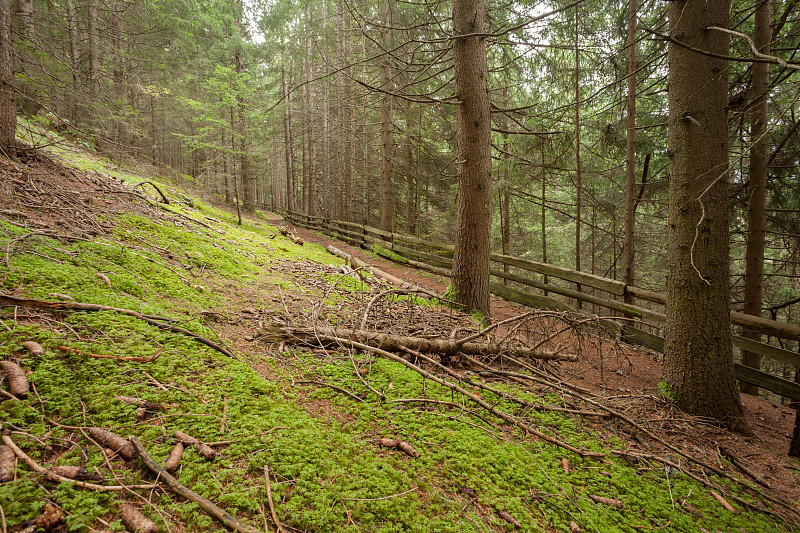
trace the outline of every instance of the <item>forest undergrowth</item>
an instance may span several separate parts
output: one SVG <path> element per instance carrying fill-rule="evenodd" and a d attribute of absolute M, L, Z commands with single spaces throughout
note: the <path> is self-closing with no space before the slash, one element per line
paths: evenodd
<path fill-rule="evenodd" d="M 559 313 L 532 312 L 487 329 L 433 294 L 398 289 L 326 252 L 321 246 L 282 235 L 273 215 L 261 212 L 237 225 L 235 215 L 192 196 L 183 178 L 167 179 L 151 168 L 121 165 L 59 137 L 56 148 L 32 150 L 22 162 L 0 161 L 2 264 L 0 356 L 24 371 L 28 390 L 14 388 L 14 373 L 8 371 L 0 389 L 3 446 L 0 450 L 0 515 L 2 531 L 214 531 L 226 529 L 203 502 L 191 501 L 148 468 L 132 441 L 162 466 L 169 455 L 177 482 L 232 518 L 226 525 L 245 531 L 459 532 L 464 531 L 791 531 L 800 521 L 794 494 L 776 490 L 733 456 L 674 445 L 647 420 L 651 417 L 687 424 L 663 396 L 603 398 L 564 383 L 558 361 L 538 359 L 536 353 L 577 357 L 606 340 L 590 320 Z M 418 347 L 389 351 L 365 341 L 358 331 L 434 340 L 493 344 L 496 353 L 442 356 Z"/>

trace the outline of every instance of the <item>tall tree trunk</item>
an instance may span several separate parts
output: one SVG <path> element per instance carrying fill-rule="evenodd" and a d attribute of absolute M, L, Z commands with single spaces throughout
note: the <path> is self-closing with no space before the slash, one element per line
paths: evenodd
<path fill-rule="evenodd" d="M 578 26 L 579 6 L 576 4 L 575 11 L 574 27 L 575 37 L 575 73 L 574 77 L 575 107 L 575 146 L 576 168 L 576 208 L 575 231 L 575 270 L 581 271 L 581 238 L 582 194 L 582 177 L 580 127 L 580 87 L 579 83 L 580 77 L 580 56 Z M 579 309 L 583 308 L 581 300 L 576 300 L 576 307 Z M 578 292 L 582 292 L 582 284 L 577 284 L 576 289 Z"/>
<path fill-rule="evenodd" d="M 340 69 L 336 75 L 337 115 L 336 160 L 337 164 L 336 195 L 337 220 L 346 220 L 346 215 L 344 203 L 345 175 L 344 130 L 344 76 Z M 342 69 L 344 65 L 344 60 L 343 41 L 342 34 L 344 30 L 343 17 L 343 12 L 341 3 L 337 2 L 336 7 L 336 52 L 337 68 Z"/>
<path fill-rule="evenodd" d="M 406 103 L 406 130 L 405 134 L 406 156 L 406 177 L 405 220 L 406 232 L 410 235 L 416 234 L 416 197 L 415 168 L 413 155 L 414 153 L 413 147 L 414 139 L 412 132 L 411 115 L 411 102 L 409 99 Z"/>
<path fill-rule="evenodd" d="M 100 91 L 100 50 L 98 20 L 98 9 L 96 0 L 91 0 L 88 5 L 88 22 L 89 44 L 89 83 L 92 94 L 96 97 Z"/>
<path fill-rule="evenodd" d="M 296 209 L 295 202 L 295 183 L 294 156 L 292 122 L 292 114 L 291 93 L 290 89 L 291 81 L 291 77 L 287 80 L 285 71 L 282 71 L 282 80 L 285 110 L 284 115 L 284 125 L 286 165 L 286 207 L 287 211 L 293 211 Z M 290 64 L 290 73 L 292 68 Z"/>
<path fill-rule="evenodd" d="M 766 230 L 767 172 L 767 141 L 765 131 L 768 113 L 769 63 L 753 63 L 752 72 L 750 120 L 751 120 L 749 170 L 748 233 L 746 251 L 744 289 L 744 313 L 761 317 L 763 288 L 763 270 Z M 753 40 L 761 53 L 770 55 L 772 0 L 765 0 L 758 5 L 755 14 L 755 26 Z M 742 364 L 756 369 L 760 368 L 761 356 L 755 353 L 744 351 L 742 355 Z M 758 386 L 741 381 L 741 392 L 758 395 Z M 758 332 L 745 330 L 742 336 L 760 342 L 761 336 Z"/>
<path fill-rule="evenodd" d="M 394 147 L 392 123 L 392 95 L 382 92 L 381 97 L 380 115 L 381 129 L 380 137 L 381 147 L 380 172 L 380 228 L 385 231 L 394 232 L 395 206 L 395 194 L 393 180 L 393 165 Z M 391 45 L 391 27 L 393 23 L 391 0 L 385 0 L 380 37 L 380 46 L 383 54 L 380 70 L 380 85 L 383 90 L 392 92 L 391 54 L 387 53 Z"/>
<path fill-rule="evenodd" d="M 126 94 L 125 85 L 124 44 L 122 21 L 123 6 L 117 6 L 113 7 L 113 40 L 114 62 L 113 78 L 117 112 L 115 113 L 116 117 L 122 117 L 122 111 Z M 124 118 L 114 118 L 114 135 L 115 141 L 123 146 L 127 144 L 126 139 L 126 124 Z"/>
<path fill-rule="evenodd" d="M 454 259 L 452 271 L 452 281 L 459 303 L 479 311 L 489 318 L 489 257 L 491 210 L 492 169 L 491 150 L 491 122 L 485 38 L 483 34 L 485 25 L 485 8 L 483 0 L 453 0 L 453 51 L 455 78 L 455 94 L 459 102 L 456 107 L 457 129 L 457 169 L 459 185 Z"/>
<path fill-rule="evenodd" d="M 323 213 L 325 217 L 332 218 L 334 210 L 333 183 L 331 179 L 330 163 L 331 159 L 330 148 L 330 133 L 329 120 L 331 111 L 329 102 L 330 84 L 326 75 L 321 88 L 322 94 L 322 172 L 322 195 Z M 327 4 L 326 0 L 322 0 L 322 14 L 321 19 L 323 24 L 327 24 Z M 327 32 L 323 32 L 323 36 L 327 48 Z M 324 62 L 325 73 L 327 74 L 328 66 L 328 62 Z"/>
<path fill-rule="evenodd" d="M 346 201 L 347 209 L 351 221 L 358 221 L 357 206 L 358 203 L 356 198 L 358 189 L 356 171 L 355 117 L 356 102 L 355 89 L 355 84 L 353 80 L 353 75 L 347 76 L 347 134 L 346 136 L 349 155 L 346 170 L 347 180 Z M 351 63 L 355 63 L 355 50 L 353 24 L 353 18 L 348 16 L 348 32 L 347 61 Z"/>
<path fill-rule="evenodd" d="M 13 88 L 14 80 L 13 65 L 12 61 L 13 57 L 11 34 L 11 15 L 10 0 L 0 0 L 0 155 L 16 160 L 15 136 L 16 122 L 16 108 Z"/>
<path fill-rule="evenodd" d="M 228 155 L 226 150 L 221 151 L 225 193 L 226 203 L 233 206 L 233 185 L 228 163 Z M 221 137 L 221 145 L 226 147 L 226 139 L 225 128 L 222 128 Z"/>
<path fill-rule="evenodd" d="M 546 264 L 548 260 L 547 245 L 546 205 L 546 170 L 545 149 L 544 138 L 540 138 L 541 168 L 541 231 L 542 253 L 542 262 Z M 544 275 L 543 279 L 544 284 L 548 283 L 548 276 Z M 544 291 L 544 295 L 548 296 L 548 291 Z"/>
<path fill-rule="evenodd" d="M 299 208 L 302 213 L 308 214 L 308 202 L 309 160 L 310 145 L 309 132 L 309 123 L 311 119 L 309 111 L 309 104 L 310 100 L 309 95 L 310 88 L 309 84 L 305 83 L 309 65 L 310 65 L 310 57 L 306 54 L 301 65 L 304 80 L 303 85 L 303 90 L 300 100 L 300 120 L 301 124 L 300 129 L 302 136 L 300 144 L 302 153 L 301 156 L 302 166 L 299 203 Z"/>
<path fill-rule="evenodd" d="M 728 154 L 727 106 L 728 102 L 727 61 L 707 56 L 670 43 L 669 48 L 669 172 L 668 271 L 666 287 L 666 321 L 663 378 L 679 406 L 692 414 L 717 419 L 734 430 L 749 433 L 733 372 L 729 297 Z M 727 55 L 729 50 L 728 34 L 705 29 L 710 26 L 728 27 L 730 0 L 673 0 L 669 7 L 669 33 L 690 46 L 720 55 Z"/>
<path fill-rule="evenodd" d="M 66 8 L 69 42 L 69 61 L 73 82 L 76 89 L 79 86 L 80 74 L 79 51 L 78 46 L 78 33 L 75 10 L 74 4 L 74 0 L 65 0 Z"/>
<path fill-rule="evenodd" d="M 306 75 L 307 82 L 306 91 L 307 127 L 307 133 L 309 146 L 308 151 L 308 187 L 306 212 L 312 216 L 318 216 L 318 206 L 316 168 L 316 145 L 314 133 L 314 115 L 311 94 L 312 90 L 311 81 L 313 77 L 311 53 L 311 38 L 306 39 L 307 70 Z"/>
<path fill-rule="evenodd" d="M 635 283 L 635 169 L 636 157 L 635 134 L 636 89 L 637 85 L 636 75 L 637 61 L 636 47 L 637 11 L 637 0 L 629 0 L 627 50 L 627 120 L 626 165 L 625 212 L 624 275 L 624 282 L 632 287 Z M 633 303 L 635 298 L 626 291 L 624 298 L 626 303 Z"/>
<path fill-rule="evenodd" d="M 250 170 L 249 137 L 249 129 L 247 113 L 247 104 L 241 92 L 243 90 L 241 76 L 245 71 L 240 39 L 235 52 L 235 67 L 237 75 L 236 87 L 237 95 L 239 142 L 240 172 L 243 190 L 242 199 L 242 208 L 247 212 L 255 212 L 256 177 Z M 237 14 L 236 25 L 240 35 L 244 35 L 245 31 L 241 23 L 241 11 L 240 0 L 233 0 Z"/>
<path fill-rule="evenodd" d="M 503 164 L 502 179 L 500 185 L 500 199 L 501 213 L 500 217 L 501 221 L 501 246 L 502 254 L 509 255 L 510 237 L 510 195 L 509 191 L 510 185 L 510 168 L 508 134 L 503 133 Z M 509 265 L 504 264 L 503 268 L 505 275 L 510 272 Z M 507 280 L 503 278 L 503 283 L 507 285 Z"/>
<path fill-rule="evenodd" d="M 34 31 L 34 24 L 33 19 L 34 5 L 33 0 L 17 0 L 17 12 L 20 22 L 20 26 L 22 33 L 22 38 L 31 43 L 35 40 Z"/>

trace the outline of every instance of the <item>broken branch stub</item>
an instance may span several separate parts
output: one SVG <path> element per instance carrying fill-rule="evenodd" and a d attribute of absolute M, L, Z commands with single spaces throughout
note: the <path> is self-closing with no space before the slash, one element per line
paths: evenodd
<path fill-rule="evenodd" d="M 45 474 L 47 478 L 58 481 L 60 477 L 78 481 L 103 481 L 103 477 L 98 474 L 91 472 L 84 468 L 79 466 L 62 465 L 51 468 Z"/>

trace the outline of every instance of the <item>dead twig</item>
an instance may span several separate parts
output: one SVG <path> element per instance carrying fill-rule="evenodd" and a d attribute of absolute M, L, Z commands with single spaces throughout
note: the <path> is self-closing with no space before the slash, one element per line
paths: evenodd
<path fill-rule="evenodd" d="M 78 487 L 94 490 L 103 491 L 127 491 L 133 489 L 148 489 L 157 488 L 158 485 L 149 484 L 143 485 L 113 486 L 106 486 L 70 479 L 59 475 L 39 465 L 15 444 L 9 435 L 2 435 L 1 437 L 4 444 L 9 447 L 13 451 L 15 455 L 34 471 L 56 481 L 71 483 Z"/>
<path fill-rule="evenodd" d="M 271 483 L 269 473 L 269 469 L 266 464 L 264 467 L 264 472 L 266 483 L 266 488 L 268 504 L 273 522 L 274 522 L 279 533 L 285 533 L 282 525 L 276 514 L 272 498 L 271 489 Z"/>
<path fill-rule="evenodd" d="M 31 307 L 40 309 L 86 311 L 92 312 L 101 311 L 113 311 L 136 318 L 161 329 L 185 335 L 233 359 L 239 360 L 231 351 L 217 343 L 181 327 L 165 323 L 133 310 L 118 308 L 102 305 L 77 302 L 59 302 L 18 298 L 13 296 L 0 294 L 0 304 L 11 306 Z"/>
<path fill-rule="evenodd" d="M 298 380 L 293 383 L 300 384 L 314 384 L 329 387 L 346 395 L 359 402 L 364 403 L 365 400 L 357 396 L 349 391 L 345 389 L 329 383 L 321 381 L 311 380 Z"/>
<path fill-rule="evenodd" d="M 209 500 L 192 491 L 180 483 L 170 474 L 159 465 L 155 461 L 148 453 L 136 436 L 131 436 L 129 439 L 141 460 L 150 471 L 157 476 L 158 480 L 165 485 L 174 493 L 189 501 L 197 503 L 200 508 L 210 516 L 231 529 L 248 533 L 260 533 L 259 530 L 251 526 L 240 521 Z"/>
<path fill-rule="evenodd" d="M 119 356 L 107 354 L 98 354 L 87 352 L 83 352 L 76 348 L 61 346 L 57 346 L 56 348 L 61 351 L 87 355 L 94 358 L 107 359 L 111 359 L 123 361 L 138 362 L 151 362 L 156 360 L 160 355 L 163 349 L 163 347 L 151 356 L 147 357 L 135 356 Z"/>

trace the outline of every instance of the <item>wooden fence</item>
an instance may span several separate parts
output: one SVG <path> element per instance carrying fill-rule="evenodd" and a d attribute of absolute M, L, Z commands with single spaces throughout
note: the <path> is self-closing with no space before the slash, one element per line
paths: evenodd
<path fill-rule="evenodd" d="M 489 288 L 493 294 L 529 307 L 552 310 L 578 311 L 568 303 L 550 296 L 551 294 L 602 307 L 627 318 L 624 325 L 611 321 L 605 323 L 615 328 L 623 341 L 663 352 L 664 338 L 653 331 L 660 333 L 666 319 L 663 309 L 667 299 L 664 294 L 627 285 L 623 282 L 540 262 L 492 253 L 490 270 L 492 278 L 503 282 L 492 281 Z M 428 241 L 359 224 L 294 213 L 285 213 L 286 219 L 299 226 L 317 230 L 337 239 L 362 248 L 370 248 L 386 258 L 449 277 L 452 264 L 453 245 Z M 800 326 L 731 311 L 731 324 L 771 336 L 800 342 Z M 734 369 L 737 378 L 800 402 L 800 384 L 736 363 Z M 732 342 L 735 347 L 762 355 L 767 358 L 800 368 L 800 354 L 770 344 L 747 339 L 738 335 L 732 335 Z M 627 294 L 654 305 L 655 309 L 629 304 L 613 298 L 623 298 Z M 542 279 L 533 279 L 509 272 L 512 268 L 539 275 Z M 544 294 L 536 294 L 511 286 L 508 282 L 542 291 Z M 569 283 L 569 287 L 553 283 L 553 279 Z M 584 292 L 587 287 L 594 293 Z"/>

